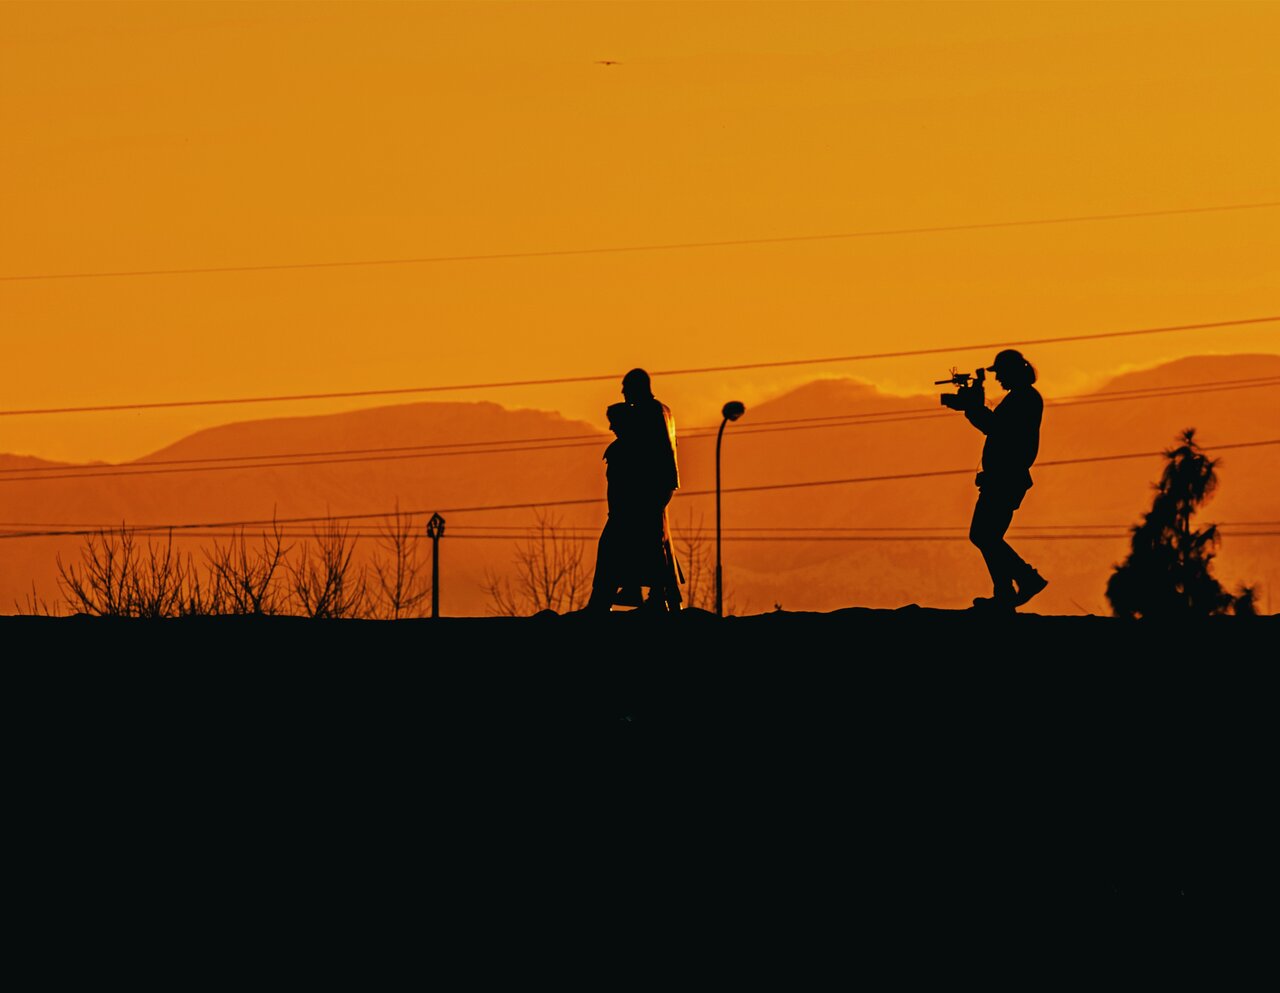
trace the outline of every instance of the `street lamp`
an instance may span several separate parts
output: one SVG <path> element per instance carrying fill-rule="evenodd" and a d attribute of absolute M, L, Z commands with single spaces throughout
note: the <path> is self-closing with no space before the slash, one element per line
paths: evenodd
<path fill-rule="evenodd" d="M 426 534 L 432 541 L 432 610 L 431 615 L 434 619 L 439 616 L 439 544 L 445 529 L 445 519 L 438 513 L 434 513 L 426 525 Z"/>
<path fill-rule="evenodd" d="M 722 409 L 723 419 L 718 431 L 715 458 L 716 492 L 716 558 L 715 581 L 715 600 L 717 616 L 723 616 L 723 602 L 721 552 L 721 507 L 720 498 L 721 486 L 720 459 L 721 443 L 725 427 L 729 421 L 735 421 L 745 413 L 745 405 L 738 401 L 731 401 L 726 403 Z"/>

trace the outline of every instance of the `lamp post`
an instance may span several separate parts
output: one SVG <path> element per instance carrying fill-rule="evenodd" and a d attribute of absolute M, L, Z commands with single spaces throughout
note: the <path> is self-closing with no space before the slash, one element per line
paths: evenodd
<path fill-rule="evenodd" d="M 445 529 L 445 519 L 438 513 L 434 513 L 426 525 L 426 534 L 432 541 L 432 603 L 431 616 L 435 618 L 439 617 L 439 544 Z"/>
<path fill-rule="evenodd" d="M 729 421 L 735 421 L 745 413 L 745 405 L 738 401 L 731 401 L 726 403 L 722 409 L 723 420 L 718 430 L 715 458 L 716 496 L 715 506 L 716 512 L 716 556 L 715 579 L 715 603 L 717 616 L 723 617 L 723 599 L 721 553 L 721 483 L 720 460 L 721 443 L 725 427 Z"/>

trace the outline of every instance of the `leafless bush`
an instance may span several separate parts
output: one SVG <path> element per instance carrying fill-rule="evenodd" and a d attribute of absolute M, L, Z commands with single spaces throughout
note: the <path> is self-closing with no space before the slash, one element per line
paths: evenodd
<path fill-rule="evenodd" d="M 349 536 L 349 527 L 332 520 L 325 527 L 314 532 L 314 551 L 311 543 L 304 544 L 295 562 L 286 562 L 292 594 L 296 605 L 304 615 L 314 618 L 348 618 L 360 616 L 367 599 L 366 569 L 362 567 L 355 569 L 352 559 L 358 539 Z"/>
<path fill-rule="evenodd" d="M 394 619 L 421 615 L 423 605 L 431 593 L 430 580 L 420 555 L 423 534 L 415 530 L 413 515 L 400 512 L 398 500 L 395 511 L 380 523 L 372 565 L 376 584 L 370 597 L 370 610 L 377 616 Z"/>
<path fill-rule="evenodd" d="M 215 543 L 213 547 L 204 551 L 209 573 L 210 582 L 204 603 L 205 613 L 220 614 L 250 614 L 259 615 L 280 613 L 285 607 L 288 591 L 282 588 L 281 580 L 282 567 L 292 546 L 285 547 L 280 526 L 273 521 L 271 535 L 262 535 L 261 547 L 251 547 L 242 529 L 224 546 Z"/>
<path fill-rule="evenodd" d="M 31 590 L 26 594 L 23 601 L 14 600 L 16 614 L 20 616 L 44 616 L 49 617 L 60 616 L 61 611 L 58 600 L 51 607 L 47 600 L 40 596 L 33 580 Z"/>
<path fill-rule="evenodd" d="M 686 606 L 713 612 L 716 608 L 715 599 L 715 581 L 714 534 L 708 535 L 701 514 L 695 525 L 691 509 L 685 526 L 673 540 L 684 571 L 686 580 L 685 601 Z M 735 598 L 727 591 L 722 591 L 723 605 L 725 614 L 733 614 L 736 609 Z"/>
<path fill-rule="evenodd" d="M 101 530 L 88 536 L 81 550 L 81 565 L 64 565 L 59 552 L 56 558 L 60 589 L 72 609 L 77 612 L 103 616 L 129 616 L 129 592 L 132 587 L 137 563 L 133 532 L 123 526 L 118 530 Z"/>
<path fill-rule="evenodd" d="M 148 538 L 144 556 L 138 555 L 127 595 L 130 602 L 130 616 L 156 618 L 177 616 L 198 610 L 198 604 L 193 604 L 191 595 L 192 583 L 198 584 L 190 554 L 184 556 L 174 548 L 171 531 L 163 544 L 155 545 Z"/>
<path fill-rule="evenodd" d="M 591 576 L 585 560 L 585 543 L 564 529 L 558 518 L 539 511 L 527 537 L 518 545 L 514 558 L 516 576 L 514 581 L 487 572 L 484 587 L 490 598 L 490 612 L 500 616 L 525 616 L 547 609 L 562 613 L 580 609 L 589 597 Z"/>
<path fill-rule="evenodd" d="M 66 564 L 57 556 L 60 589 L 72 610 L 93 615 L 154 618 L 175 616 L 200 610 L 199 583 L 189 554 L 184 556 L 174 546 L 171 532 L 162 543 L 153 543 L 149 537 L 144 548 L 139 547 L 133 530 L 123 525 L 118 529 L 103 529 L 89 535 L 81 551 L 81 565 Z"/>
<path fill-rule="evenodd" d="M 704 523 L 701 514 L 695 526 L 691 509 L 687 516 L 687 524 L 673 540 L 685 574 L 686 585 L 685 594 L 685 606 L 711 611 L 715 611 L 715 586 L 713 553 L 708 549 Z"/>

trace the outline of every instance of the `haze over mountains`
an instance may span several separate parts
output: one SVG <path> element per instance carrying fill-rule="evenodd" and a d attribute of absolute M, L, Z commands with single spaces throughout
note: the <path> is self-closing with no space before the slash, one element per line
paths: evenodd
<path fill-rule="evenodd" d="M 465 510 L 474 507 L 581 500 L 542 511 L 563 525 L 584 528 L 588 568 L 605 514 L 602 452 L 609 439 L 597 427 L 543 410 L 505 410 L 493 402 L 404 404 L 341 414 L 246 421 L 201 431 L 127 466 L 133 474 L 110 478 L 108 469 L 49 471 L 55 464 L 25 456 L 0 455 L 0 523 L 6 532 L 75 526 L 215 522 L 386 512 L 394 508 L 446 516 L 440 601 L 444 614 L 481 616 L 491 609 L 484 579 L 510 571 L 516 541 L 478 537 L 485 532 L 518 535 L 535 521 L 534 509 Z M 756 405 L 725 432 L 722 454 L 724 561 L 727 603 L 737 613 L 895 606 L 965 607 L 989 586 L 979 554 L 965 541 L 982 438 L 960 415 L 939 406 L 938 393 L 892 398 L 852 379 L 824 379 Z M 1280 356 L 1259 354 L 1186 359 L 1118 377 L 1087 398 L 1047 407 L 1034 486 L 1018 514 L 1010 540 L 1051 582 L 1027 610 L 1056 614 L 1109 613 L 1103 590 L 1111 569 L 1128 551 L 1128 530 L 1150 506 L 1151 487 L 1164 465 L 1160 456 L 1055 466 L 1054 461 L 1163 450 L 1188 426 L 1219 464 L 1219 490 L 1198 523 L 1222 522 L 1223 540 L 1214 570 L 1225 585 L 1259 584 L 1261 610 L 1272 612 L 1280 537 L 1232 533 L 1280 529 L 1279 446 L 1215 450 L 1216 446 L 1280 437 L 1278 386 L 1237 383 L 1280 375 Z M 713 555 L 715 427 L 682 423 L 677 409 L 682 487 L 670 509 L 678 543 L 701 529 L 704 563 Z M 14 613 L 33 589 L 49 602 L 58 598 L 56 556 L 74 561 L 82 536 L 8 538 L 0 544 L 0 612 Z M 200 472 L 178 471 L 177 460 L 239 459 L 259 455 L 262 469 L 212 460 Z M 198 528 L 182 545 L 196 552 L 216 539 Z M 1202 391 L 1141 395 L 1191 384 L 1217 384 Z M 860 483 L 829 483 L 867 476 L 913 476 Z M 737 488 L 802 484 L 747 493 Z M 988 400 L 1004 395 L 993 382 Z M 487 453 L 465 450 L 483 441 Z M 1137 397 L 1105 400 L 1130 390 Z"/>

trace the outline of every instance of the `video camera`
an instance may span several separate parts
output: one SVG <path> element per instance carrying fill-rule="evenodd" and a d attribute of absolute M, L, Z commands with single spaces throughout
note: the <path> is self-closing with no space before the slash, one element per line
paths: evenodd
<path fill-rule="evenodd" d="M 957 372 L 953 366 L 951 378 L 937 381 L 934 385 L 950 384 L 959 387 L 956 393 L 941 394 L 940 401 L 942 405 L 955 410 L 962 411 L 984 405 L 984 391 L 985 369 L 979 367 L 973 375 Z"/>

